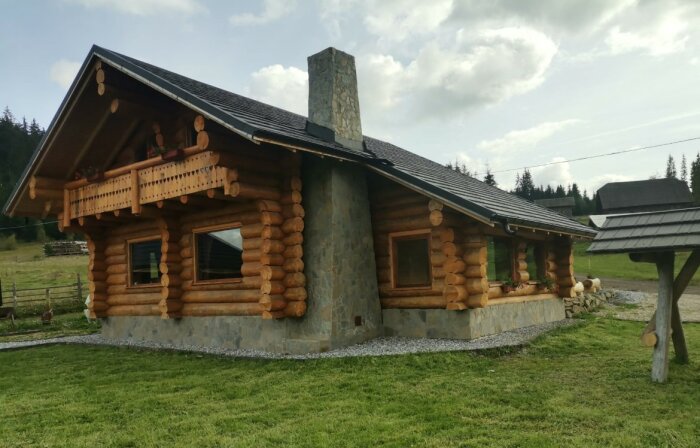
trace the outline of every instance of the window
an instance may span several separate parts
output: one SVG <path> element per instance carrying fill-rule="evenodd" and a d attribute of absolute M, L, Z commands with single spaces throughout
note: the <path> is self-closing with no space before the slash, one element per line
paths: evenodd
<path fill-rule="evenodd" d="M 398 288 L 419 287 L 429 287 L 432 285 L 431 274 L 430 251 L 429 241 L 430 233 L 421 233 L 419 234 L 391 237 L 392 251 L 392 263 L 394 287 Z"/>
<path fill-rule="evenodd" d="M 216 230 L 195 232 L 196 256 L 196 281 L 202 281 L 241 279 L 242 252 L 242 238 L 239 228 L 226 228 Z"/>
<path fill-rule="evenodd" d="M 513 259 L 512 245 L 510 240 L 499 238 L 492 238 L 490 236 L 487 240 L 488 245 L 487 250 L 488 263 L 487 268 L 487 276 L 490 281 L 508 281 L 512 279 Z"/>
<path fill-rule="evenodd" d="M 545 249 L 542 243 L 528 243 L 527 248 L 527 256 L 526 260 L 527 264 L 527 270 L 530 276 L 530 281 L 537 281 L 545 276 L 544 255 L 545 257 L 544 251 Z"/>
<path fill-rule="evenodd" d="M 160 283 L 161 274 L 159 269 L 159 265 L 161 257 L 161 243 L 160 239 L 146 241 L 134 242 L 129 243 L 129 261 L 130 269 L 129 273 L 131 286 L 138 286 L 156 284 Z"/>

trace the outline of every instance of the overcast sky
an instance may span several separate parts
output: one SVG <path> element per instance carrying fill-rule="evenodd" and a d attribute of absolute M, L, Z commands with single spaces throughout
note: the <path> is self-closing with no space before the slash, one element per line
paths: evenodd
<path fill-rule="evenodd" d="M 306 57 L 331 45 L 356 56 L 364 134 L 390 141 L 441 163 L 459 158 L 481 173 L 488 162 L 502 188 L 511 189 L 516 173 L 498 171 L 700 136 L 700 1 L 571 0 L 494 0 L 490 1 L 444 0 L 367 1 L 323 0 L 206 1 L 202 0 L 58 0 L 50 2 L 0 0 L 0 107 L 9 106 L 17 116 L 35 117 L 43 127 L 48 125 L 83 59 L 93 43 L 214 85 L 306 115 L 307 87 Z M 590 191 L 611 180 L 643 179 L 664 173 L 667 155 L 694 157 L 700 149 L 700 141 L 532 170 L 536 184 L 576 182 Z"/>

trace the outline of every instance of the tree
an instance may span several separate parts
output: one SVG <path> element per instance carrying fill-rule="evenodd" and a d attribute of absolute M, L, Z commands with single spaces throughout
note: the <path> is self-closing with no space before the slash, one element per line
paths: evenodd
<path fill-rule="evenodd" d="M 525 169 L 522 175 L 516 174 L 516 179 L 515 194 L 525 199 L 532 200 L 536 189 L 534 183 L 532 176 L 529 170 Z"/>
<path fill-rule="evenodd" d="M 487 164 L 486 173 L 484 177 L 484 183 L 491 186 L 497 186 L 497 184 L 495 180 L 495 177 L 491 171 L 489 166 Z"/>
<path fill-rule="evenodd" d="M 667 160 L 666 173 L 666 178 L 677 178 L 677 173 L 674 159 L 672 155 L 669 155 Z"/>
<path fill-rule="evenodd" d="M 686 157 L 684 153 L 682 156 L 680 174 L 680 179 L 684 182 L 688 183 L 688 175 Z"/>
<path fill-rule="evenodd" d="M 695 202 L 700 202 L 700 153 L 697 153 L 695 160 L 691 162 L 690 175 L 690 185 Z"/>

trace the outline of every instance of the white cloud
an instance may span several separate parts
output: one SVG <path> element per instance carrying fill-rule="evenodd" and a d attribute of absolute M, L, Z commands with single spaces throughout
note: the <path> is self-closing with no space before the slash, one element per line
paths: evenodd
<path fill-rule="evenodd" d="M 436 41 L 428 42 L 414 58 L 405 64 L 388 54 L 359 55 L 357 64 L 362 86 L 360 91 L 363 107 L 376 117 L 384 117 L 391 108 L 418 117 L 448 117 L 459 115 L 476 106 L 500 102 L 514 96 L 526 93 L 541 84 L 557 50 L 557 45 L 545 35 L 535 30 L 522 28 L 487 29 L 473 32 L 459 31 L 451 43 L 442 45 Z"/>
<path fill-rule="evenodd" d="M 123 13 L 141 16 L 157 15 L 165 13 L 174 13 L 190 15 L 206 11 L 206 8 L 196 0 L 65 0 L 69 2 L 79 4 L 88 8 L 102 8 L 111 9 Z"/>
<path fill-rule="evenodd" d="M 646 26 L 641 29 L 637 28 L 633 31 L 623 31 L 620 25 L 612 27 L 607 37 L 606 42 L 612 54 L 618 54 L 635 51 L 645 51 L 654 56 L 660 56 L 680 52 L 684 50 L 690 37 L 687 33 L 688 23 L 680 17 L 681 11 L 676 10 L 662 16 L 658 22 L 651 22 L 651 26 Z"/>
<path fill-rule="evenodd" d="M 392 1 L 381 0 L 368 2 L 365 6 L 367 11 L 364 20 L 365 26 L 370 33 L 377 35 L 384 39 L 397 42 L 402 41 L 408 37 L 432 33 L 437 28 L 449 17 L 453 7 L 453 0 L 402 0 Z"/>
<path fill-rule="evenodd" d="M 63 88 L 66 89 L 71 85 L 82 63 L 67 60 L 65 59 L 61 59 L 53 64 L 50 68 L 49 73 L 49 78 Z"/>
<path fill-rule="evenodd" d="M 568 119 L 554 122 L 545 122 L 533 127 L 527 129 L 510 131 L 502 137 L 495 139 L 481 141 L 477 146 L 478 149 L 498 154 L 510 153 L 514 153 L 532 149 L 537 145 L 550 137 L 556 133 L 572 125 L 580 123 L 582 120 L 574 119 Z"/>
<path fill-rule="evenodd" d="M 252 25 L 260 25 L 270 23 L 286 16 L 293 12 L 297 5 L 295 0 L 264 0 L 262 12 L 260 14 L 244 13 L 231 16 L 229 20 L 231 24 L 239 26 Z"/>
<path fill-rule="evenodd" d="M 551 162 L 563 162 L 539 168 L 535 168 L 531 170 L 534 184 L 545 186 L 550 185 L 553 187 L 560 185 L 569 185 L 575 182 L 575 178 L 571 171 L 571 167 L 570 163 L 565 161 L 564 157 L 556 157 L 551 160 Z"/>
<path fill-rule="evenodd" d="M 284 67 L 278 64 L 264 67 L 251 74 L 251 80 L 247 89 L 247 93 L 260 101 L 303 115 L 307 115 L 308 101 L 308 74 L 304 71 L 295 67 Z"/>

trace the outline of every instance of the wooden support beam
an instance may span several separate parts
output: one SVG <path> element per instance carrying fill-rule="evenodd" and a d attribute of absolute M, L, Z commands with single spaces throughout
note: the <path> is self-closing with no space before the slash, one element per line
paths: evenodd
<path fill-rule="evenodd" d="M 68 171 L 69 175 L 72 176 L 85 154 L 90 148 L 112 114 L 110 106 L 109 105 L 99 118 L 97 123 L 89 134 L 85 136 L 84 142 L 77 154 L 72 159 L 73 161 Z"/>
<path fill-rule="evenodd" d="M 132 169 L 130 173 L 131 187 L 131 210 L 132 214 L 137 215 L 141 214 L 140 194 L 139 183 L 139 175 L 137 169 Z"/>
<path fill-rule="evenodd" d="M 682 326 L 682 322 L 678 305 L 679 300 L 691 280 L 700 266 L 700 249 L 696 249 L 690 255 L 681 269 L 674 282 L 673 287 L 673 303 L 671 327 L 672 327 L 672 338 L 677 361 L 681 363 L 687 363 L 689 359 L 687 347 Z M 656 311 L 642 333 L 642 343 L 647 346 L 653 346 L 658 342 L 655 334 L 656 324 Z"/>
<path fill-rule="evenodd" d="M 658 341 L 654 349 L 652 360 L 652 371 L 651 375 L 652 381 L 661 383 L 666 382 L 668 374 L 669 354 L 669 346 L 671 331 L 671 320 L 673 297 L 674 253 L 675 252 L 667 252 L 656 256 L 657 261 L 656 264 L 659 278 L 658 295 L 656 318 L 656 332 Z"/>

